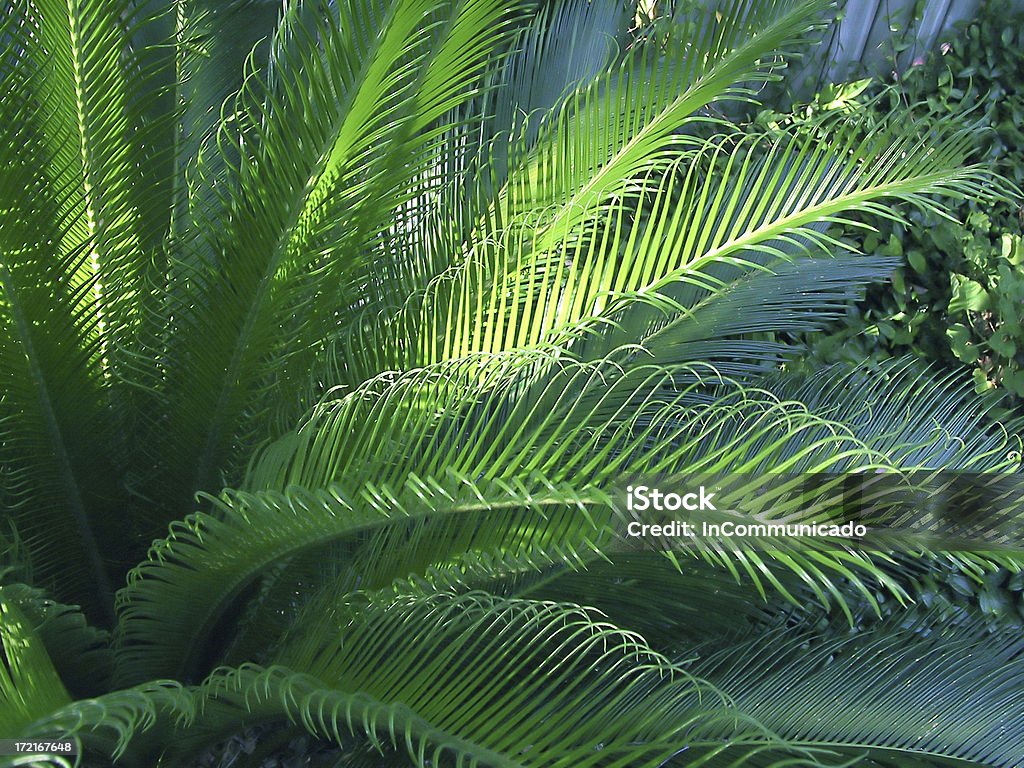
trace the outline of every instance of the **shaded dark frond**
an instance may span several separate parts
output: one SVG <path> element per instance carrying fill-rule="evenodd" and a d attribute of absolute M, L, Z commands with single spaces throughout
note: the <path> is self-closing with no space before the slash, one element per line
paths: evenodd
<path fill-rule="evenodd" d="M 864 760 L 863 765 L 897 766 L 941 763 L 943 758 L 990 766 L 1017 766 L 1024 751 L 1024 735 L 1019 716 L 1024 706 L 1024 644 L 1017 632 L 992 635 L 985 626 L 949 625 L 928 614 L 900 618 L 848 637 L 822 636 L 815 633 L 776 632 L 739 643 L 694 664 L 694 670 L 734 696 L 736 705 L 783 737 L 806 746 L 825 746 Z"/>
<path fill-rule="evenodd" d="M 165 749 L 167 736 L 175 726 L 188 727 L 197 715 L 197 703 L 194 692 L 172 681 L 154 681 L 132 688 L 114 691 L 98 697 L 70 702 L 30 724 L 23 735 L 31 739 L 53 738 L 55 733 L 64 738 L 79 740 L 88 755 L 117 760 L 122 757 L 128 747 L 149 757 L 134 763 L 140 765 L 155 765 L 160 755 Z"/>
<path fill-rule="evenodd" d="M 50 599 L 40 590 L 18 583 L 6 583 L 1 588 L 5 598 L 18 607 L 43 644 L 64 686 L 76 698 L 98 695 L 108 688 L 113 665 L 108 633 L 90 626 L 76 606 L 63 605 Z"/>
<path fill-rule="evenodd" d="M 360 582 L 382 586 L 394 578 L 469 549 L 500 550 L 513 546 L 518 558 L 529 559 L 532 548 L 544 545 L 556 549 L 564 560 L 579 561 L 583 553 L 598 550 L 607 532 L 607 499 L 585 488 L 536 483 L 496 483 L 484 486 L 453 475 L 444 481 L 411 477 L 405 487 L 396 492 L 384 487 L 365 486 L 354 498 L 346 498 L 339 487 L 330 487 L 316 493 L 294 489 L 288 492 L 233 493 L 222 498 L 219 517 L 198 514 L 172 529 L 172 535 L 155 546 L 150 560 L 131 573 L 128 587 L 120 595 L 122 630 L 118 655 L 121 681 L 145 679 L 158 670 L 187 679 L 215 665 L 222 641 L 217 635 L 226 614 L 241 599 L 253 600 L 259 593 L 247 590 L 272 565 L 338 541 L 348 541 L 356 567 L 354 574 Z M 423 562 L 408 559 L 415 552 Z"/>
<path fill-rule="evenodd" d="M 626 311 L 604 335 L 587 337 L 579 353 L 585 357 L 608 352 L 623 344 L 637 344 L 635 357 L 639 363 L 675 364 L 705 362 L 733 375 L 763 373 L 769 363 L 779 364 L 792 350 L 786 343 L 751 339 L 753 334 L 806 332 L 816 330 L 842 316 L 851 302 L 862 297 L 868 284 L 886 279 L 898 262 L 890 258 L 844 255 L 833 257 L 803 258 L 777 263 L 768 263 L 726 281 L 724 285 L 706 289 L 689 282 L 665 288 L 655 299 L 643 297 Z M 709 270 L 709 278 L 722 279 L 721 270 Z"/>
<path fill-rule="evenodd" d="M 865 443 L 886 456 L 887 460 L 904 469 L 937 469 L 973 472 L 1018 472 L 1021 466 L 1021 437 L 1024 425 L 1019 419 L 998 423 L 992 413 L 998 402 L 977 398 L 970 383 L 959 373 L 944 374 L 928 369 L 910 358 L 882 363 L 874 370 L 836 365 L 816 371 L 813 375 L 779 373 L 765 378 L 759 384 L 779 397 L 797 399 L 814 412 L 847 425 Z"/>

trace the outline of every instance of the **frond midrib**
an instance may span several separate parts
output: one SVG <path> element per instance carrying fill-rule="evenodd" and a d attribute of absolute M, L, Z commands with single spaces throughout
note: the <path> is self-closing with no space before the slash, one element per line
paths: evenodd
<path fill-rule="evenodd" d="M 240 380 L 243 359 L 251 343 L 251 338 L 268 295 L 274 285 L 274 278 L 281 264 L 293 246 L 296 233 L 303 229 L 303 225 L 312 214 L 310 207 L 315 205 L 324 175 L 333 162 L 342 130 L 349 116 L 349 108 L 360 93 L 361 87 L 353 87 L 345 94 L 327 135 L 331 150 L 321 152 L 308 176 L 300 199 L 296 201 L 273 247 L 232 349 L 232 355 L 221 379 L 221 384 L 205 439 L 197 461 L 192 490 L 197 491 L 213 490 L 209 487 L 213 473 L 218 469 L 213 462 L 223 438 L 224 423 L 229 415 L 228 402 L 233 392 L 243 385 Z M 368 71 L 376 60 L 376 55 L 368 55 L 364 59 L 358 74 L 353 81 L 362 85 Z M 378 44 L 373 51 L 378 51 L 385 34 L 379 34 L 375 39 Z M 394 18 L 393 6 L 388 15 L 388 24 Z"/>
<path fill-rule="evenodd" d="M 193 614 L 192 630 L 184 643 L 175 654 L 177 661 L 174 668 L 161 673 L 178 678 L 190 679 L 194 677 L 200 655 L 197 651 L 203 647 L 224 611 L 259 575 L 270 564 L 363 532 L 380 529 L 395 524 L 405 524 L 419 520 L 436 519 L 474 512 L 520 508 L 524 504 L 520 498 L 492 503 L 482 501 L 447 505 L 442 512 L 425 506 L 421 511 L 354 524 L 340 524 L 332 535 L 322 535 L 320 531 L 314 531 L 304 539 L 290 538 L 287 545 L 273 550 L 272 557 L 253 560 L 233 579 L 229 588 L 218 590 L 218 599 L 205 602 L 198 616 Z M 556 496 L 548 500 L 535 496 L 529 500 L 533 507 L 563 506 L 567 503 L 562 497 Z M 130 606 L 131 580 L 128 588 L 122 590 L 118 600 L 120 613 Z M 163 553 L 158 553 L 144 565 L 164 561 Z M 126 637 L 127 620 L 122 618 L 121 640 Z M 597 498 L 589 501 L 596 506 L 606 504 L 607 499 Z M 138 585 L 144 589 L 146 580 L 143 574 L 139 579 Z M 587 504 L 586 499 L 573 499 L 573 504 Z"/>
<path fill-rule="evenodd" d="M 40 363 L 30 323 L 15 290 L 13 278 L 6 263 L 0 260 L 0 282 L 3 286 L 19 337 L 23 347 L 37 394 L 45 431 L 56 463 L 58 479 L 64 491 L 68 511 L 75 522 L 95 584 L 103 610 L 112 625 L 116 620 L 113 608 L 113 589 L 100 555 L 100 551 L 93 529 L 91 516 L 84 502 L 52 400 Z"/>

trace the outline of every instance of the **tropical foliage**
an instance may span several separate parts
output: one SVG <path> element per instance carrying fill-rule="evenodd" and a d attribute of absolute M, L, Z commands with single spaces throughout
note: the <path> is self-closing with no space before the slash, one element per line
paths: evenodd
<path fill-rule="evenodd" d="M 625 546 L 622 480 L 678 472 L 744 475 L 927 469 L 1016 472 L 1021 461 L 1015 421 L 999 425 L 967 385 L 896 361 L 873 370 L 832 366 L 808 376 L 785 373 L 782 335 L 819 329 L 896 265 L 891 257 L 845 253 L 826 227 L 859 214 L 891 220 L 894 201 L 941 215 L 941 198 L 1003 199 L 1015 189 L 970 156 L 974 133 L 964 120 L 831 114 L 796 128 L 751 137 L 712 116 L 780 72 L 781 56 L 835 10 L 824 0 L 729 0 L 708 11 L 670 14 L 612 0 L 337 0 L 287 3 L 279 19 L 262 3 L 8 0 L 0 17 L 0 499 L 7 521 L 1 567 L 0 737 L 78 739 L 87 765 L 163 766 L 268 764 L 306 733 L 333 747 L 315 754 L 324 765 L 606 766 L 1015 764 L 1024 749 L 1021 640 L 1012 623 L 987 625 L 977 612 L 908 607 L 936 572 L 982 583 L 1021 571 L 1016 551 L 889 554 L 805 543 L 761 551 L 698 547 L 668 554 Z M 10 764 L 68 764 L 72 757 L 8 757 Z"/>
<path fill-rule="evenodd" d="M 986 205 L 967 198 L 953 207 L 955 221 L 924 212 L 908 212 L 909 223 L 883 223 L 874 234 L 858 229 L 845 232 L 864 252 L 903 257 L 890 285 L 873 287 L 860 307 L 814 343 L 819 358 L 833 361 L 845 356 L 860 360 L 875 353 L 881 357 L 913 353 L 949 370 L 970 370 L 979 391 L 1002 389 L 1018 399 L 1024 395 L 1024 335 L 1018 315 L 1024 296 L 1024 209 L 1017 198 Z M 912 103 L 919 114 L 969 111 L 970 117 L 988 130 L 977 132 L 977 156 L 986 158 L 1001 174 L 1019 184 L 1024 183 L 1024 163 L 1017 149 L 1024 140 L 1024 96 L 1018 87 L 1024 74 L 1024 39 L 1020 35 L 1024 16 L 1004 1 L 983 2 L 977 17 L 955 30 L 946 43 L 903 74 L 894 88 L 876 80 L 862 81 L 842 99 L 836 89 L 821 100 L 836 108 L 850 108 L 851 102 L 885 116 L 896 102 Z"/>

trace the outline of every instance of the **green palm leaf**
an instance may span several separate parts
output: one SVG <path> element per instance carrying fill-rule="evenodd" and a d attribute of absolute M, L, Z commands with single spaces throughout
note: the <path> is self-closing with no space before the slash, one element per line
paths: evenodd
<path fill-rule="evenodd" d="M 1013 419 L 997 422 L 992 414 L 999 401 L 979 401 L 961 375 L 930 373 L 909 360 L 896 360 L 881 365 L 877 373 L 837 366 L 821 370 L 812 377 L 799 377 L 792 374 L 776 374 L 763 379 L 761 385 L 778 397 L 798 400 L 820 415 L 846 424 L 871 447 L 885 454 L 892 462 L 905 469 L 922 468 L 975 472 L 1016 472 L 1020 465 L 1020 423 Z"/>
<path fill-rule="evenodd" d="M 881 462 L 882 458 L 837 423 L 818 418 L 796 404 L 767 398 L 745 389 L 702 406 L 682 408 L 698 385 L 676 388 L 671 377 L 657 369 L 624 371 L 616 365 L 556 365 L 561 375 L 543 378 L 543 389 L 522 397 L 537 370 L 552 370 L 541 355 L 522 358 L 476 358 L 376 383 L 322 406 L 299 432 L 269 446 L 249 472 L 250 492 L 224 492 L 214 514 L 197 513 L 155 546 L 120 597 L 122 681 L 136 682 L 154 673 L 192 677 L 224 650 L 207 644 L 239 606 L 261 598 L 258 581 L 295 557 L 309 558 L 330 544 L 349 542 L 337 555 L 347 562 L 349 585 L 381 586 L 468 551 L 544 566 L 557 561 L 576 565 L 619 535 L 621 501 L 615 484 L 624 476 L 688 468 L 692 473 L 758 472 L 765 467 L 812 472 Z M 790 549 L 771 556 L 842 601 L 830 573 L 861 583 L 857 571 L 882 579 L 901 592 L 869 554 Z M 699 550 L 701 556 L 751 578 L 763 593 L 766 584 L 782 587 L 760 553 Z M 783 517 L 788 508 L 780 504 L 773 514 Z"/>
<path fill-rule="evenodd" d="M 426 361 L 542 343 L 567 343 L 587 329 L 599 328 L 638 301 L 653 302 L 670 285 L 684 283 L 710 290 L 721 286 L 709 266 L 750 264 L 747 253 L 765 249 L 775 239 L 821 246 L 831 242 L 809 225 L 832 219 L 847 209 L 890 215 L 876 200 L 893 196 L 932 208 L 923 194 L 964 191 L 986 195 L 982 168 L 965 164 L 972 134 L 958 127 L 947 128 L 943 139 L 924 147 L 914 132 L 895 123 L 885 129 L 836 125 L 825 141 L 812 134 L 784 138 L 772 147 L 763 163 L 752 163 L 746 145 L 731 149 L 724 141 L 682 154 L 664 173 L 635 180 L 586 205 L 572 200 L 564 206 L 575 217 L 550 242 L 543 209 L 491 221 L 480 240 L 501 244 L 498 248 L 476 247 L 454 279 L 436 282 L 436 295 L 429 290 L 416 319 L 425 332 Z M 647 226 L 630 202 L 641 194 L 652 196 L 651 216 L 660 226 Z M 428 337 L 435 332 L 434 312 L 440 312 L 446 347 L 431 348 Z M 724 178 L 715 195 L 703 181 L 707 177 Z M 624 242 L 624 253 L 614 256 L 607 251 L 610 242 Z M 792 156 L 798 159 L 786 173 L 782 161 Z"/>
<path fill-rule="evenodd" d="M 22 735 L 28 740 L 42 740 L 57 735 L 64 739 L 73 739 L 86 747 L 120 761 L 129 745 L 140 751 L 148 745 L 148 737 L 154 736 L 157 744 L 157 754 L 141 764 L 153 766 L 162 750 L 166 732 L 176 723 L 184 725 L 194 721 L 197 713 L 195 693 L 171 681 L 154 681 L 137 687 L 114 691 L 93 699 L 82 699 L 68 703 L 32 723 Z M 129 765 L 134 762 L 130 754 L 127 759 Z M 150 732 L 159 729 L 155 735 Z"/>
<path fill-rule="evenodd" d="M 53 666 L 44 646 L 24 614 L 8 596 L 8 586 L 0 589 L 0 632 L 3 654 L 0 670 L 0 732 L 6 736 L 25 735 L 25 729 L 29 724 L 46 716 L 71 700 Z"/>
<path fill-rule="evenodd" d="M 1018 763 L 1024 741 L 1018 716 L 1022 705 L 1022 645 L 1018 633 L 989 634 L 983 627 L 959 624 L 948 626 L 936 617 L 924 615 L 915 620 L 904 618 L 848 637 L 823 637 L 812 633 L 774 633 L 739 643 L 696 664 L 695 671 L 734 695 L 736 704 L 784 737 L 802 745 L 833 748 L 861 759 L 865 765 L 889 765 L 942 764 L 943 757 L 974 765 L 1011 766 Z"/>
<path fill-rule="evenodd" d="M 109 684 L 113 661 L 108 642 L 108 634 L 87 624 L 77 606 L 66 606 L 49 599 L 42 591 L 16 582 L 8 582 L 2 588 L 6 599 L 19 610 L 27 624 L 38 637 L 50 658 L 64 686 L 76 697 L 96 694 L 106 689 Z"/>
<path fill-rule="evenodd" d="M 462 596 L 400 596 L 381 602 L 357 602 L 308 617 L 315 627 L 280 652 L 282 667 L 229 669 L 214 675 L 202 686 L 216 701 L 209 720 L 216 723 L 226 707 L 245 707 L 258 721 L 288 718 L 313 733 L 344 745 L 350 735 L 368 738 L 376 747 L 407 751 L 414 764 L 525 766 L 657 766 L 673 753 L 684 751 L 693 765 L 713 764 L 727 757 L 739 766 L 777 740 L 729 705 L 717 692 L 652 651 L 640 640 L 576 606 L 501 599 L 473 592 Z"/>
<path fill-rule="evenodd" d="M 26 90 L 32 78 L 28 66 L 5 73 L 0 108 L 0 175 L 0 373 L 3 395 L 0 401 L 0 452 L 4 500 L 28 545 L 39 555 L 37 573 L 43 581 L 61 574 L 60 595 L 97 609 L 112 593 L 108 571 L 102 560 L 101 543 L 109 518 L 96 514 L 96 507 L 109 513 L 116 491 L 111 487 L 116 457 L 91 447 L 91 435 L 108 449 L 113 445 L 103 411 L 103 372 L 98 350 L 99 320 L 91 295 L 89 243 L 74 233 L 80 191 L 55 184 L 47 173 L 63 170 L 69 161 L 46 145 L 42 128 L 51 122 L 45 107 Z M 25 29 L 26 21 L 15 11 L 2 21 L 7 49 L 39 54 L 39 40 Z M 55 254 L 51 248 L 54 243 L 68 243 Z"/>
<path fill-rule="evenodd" d="M 776 365 L 793 351 L 785 342 L 751 338 L 753 334 L 808 332 L 824 327 L 829 321 L 839 318 L 851 301 L 860 298 L 866 285 L 886 278 L 896 264 L 891 258 L 848 255 L 831 258 L 804 258 L 764 265 L 758 270 L 742 271 L 721 287 L 708 289 L 689 283 L 669 286 L 654 299 L 631 306 L 606 334 L 587 337 L 579 354 L 585 358 L 607 353 L 619 345 L 637 343 L 635 358 L 642 363 L 676 364 L 706 362 L 725 375 L 747 377 L 765 372 L 767 363 Z M 707 271 L 720 281 L 725 277 L 719 269 Z"/>
<path fill-rule="evenodd" d="M 179 501 L 197 489 L 213 490 L 220 483 L 212 469 L 238 462 L 237 440 L 248 441 L 261 393 L 283 361 L 320 342 L 325 321 L 358 297 L 345 289 L 360 283 L 352 275 L 365 261 L 359 254 L 406 199 L 405 186 L 418 178 L 440 139 L 434 121 L 472 96 L 487 58 L 508 36 L 519 7 L 477 0 L 456 4 L 410 0 L 401 3 L 353 2 L 306 12 L 299 6 L 285 17 L 272 47 L 271 66 L 265 82 L 251 80 L 239 95 L 231 121 L 224 126 L 217 141 L 226 155 L 231 196 L 224 201 L 230 224 L 225 232 L 211 222 L 208 234 L 215 260 L 200 265 L 190 277 L 194 287 L 185 304 L 172 309 L 178 316 L 175 338 L 203 337 L 207 343 L 169 351 L 168 384 L 173 445 L 158 444 L 159 455 L 183 457 L 168 478 L 170 498 Z M 223 186 L 225 180 L 213 177 L 207 183 Z M 322 286 L 334 282 L 339 288 L 325 292 Z"/>

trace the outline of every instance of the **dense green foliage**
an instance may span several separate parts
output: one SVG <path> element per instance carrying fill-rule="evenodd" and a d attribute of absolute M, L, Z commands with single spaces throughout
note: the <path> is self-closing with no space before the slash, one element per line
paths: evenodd
<path fill-rule="evenodd" d="M 704 545 L 653 552 L 625 539 L 624 479 L 675 473 L 724 473 L 760 488 L 762 473 L 899 477 L 914 470 L 1018 473 L 1021 420 L 998 420 L 967 382 L 902 361 L 792 372 L 787 337 L 824 328 L 898 264 L 892 256 L 848 254 L 826 228 L 862 217 L 895 223 L 900 204 L 934 217 L 951 196 L 1001 206 L 1016 190 L 973 153 L 979 131 L 957 114 L 919 121 L 908 112 L 837 111 L 754 135 L 710 116 L 773 76 L 776 61 L 835 13 L 827 0 L 728 0 L 711 12 L 648 18 L 649 4 L 599 0 L 316 0 L 288 3 L 279 20 L 270 2 L 8 0 L 0 17 L 0 705 L 0 737 L 78 739 L 87 766 L 257 765 L 315 736 L 322 765 L 658 768 L 665 766 L 1015 766 L 1024 750 L 1024 650 L 1017 625 L 991 621 L 991 598 L 955 605 L 953 593 L 1018 594 L 1024 559 L 1018 550 L 948 551 L 941 530 L 906 527 L 898 554 L 793 538 L 760 550 Z M 801 495 L 756 493 L 754 509 L 722 505 L 719 519 L 777 521 L 808 513 Z M 956 520 L 960 506 L 940 498 L 911 521 Z M 53 754 L 0 758 L 3 765 L 70 764 Z"/>
<path fill-rule="evenodd" d="M 903 262 L 886 285 L 876 286 L 840 326 L 811 340 L 818 359 L 880 359 L 911 353 L 948 370 L 971 369 L 979 392 L 998 387 L 1018 398 L 1024 396 L 1024 327 L 1021 323 L 1021 309 L 1024 305 L 1024 213 L 1019 196 L 985 204 L 968 198 L 939 212 L 908 212 L 908 222 L 878 222 L 876 233 L 850 229 L 836 233 L 864 253 L 897 257 Z M 817 99 L 816 108 L 848 108 L 859 104 L 884 117 L 894 106 L 913 104 L 916 120 L 932 114 L 965 113 L 982 128 L 977 134 L 977 153 L 1019 186 L 1024 182 L 1024 62 L 1024 14 L 1012 12 L 1006 2 L 985 2 L 975 20 L 959 26 L 940 49 L 922 56 L 889 87 L 878 79 L 848 87 L 832 88 Z M 778 119 L 767 112 L 761 120 Z"/>

